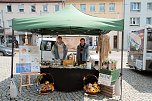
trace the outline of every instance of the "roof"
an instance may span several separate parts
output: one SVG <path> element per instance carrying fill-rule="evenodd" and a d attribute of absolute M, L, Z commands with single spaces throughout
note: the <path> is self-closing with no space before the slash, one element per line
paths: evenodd
<path fill-rule="evenodd" d="M 12 26 L 13 30 L 22 31 L 34 32 L 46 34 L 50 34 L 54 35 L 61 34 L 71 35 L 73 34 L 88 35 L 92 35 L 96 34 L 96 35 L 100 33 L 104 33 L 104 34 L 112 30 L 117 31 L 122 31 L 124 26 L 123 23 L 123 19 L 111 19 L 94 17 L 89 15 L 87 15 L 81 12 L 72 5 L 68 5 L 63 9 L 57 12 L 44 16 L 40 16 L 24 18 L 15 19 L 14 18 L 12 22 L 13 22 Z"/>
<path fill-rule="evenodd" d="M 0 3 L 45 3 L 58 2 L 62 2 L 66 0 L 0 0 Z"/>

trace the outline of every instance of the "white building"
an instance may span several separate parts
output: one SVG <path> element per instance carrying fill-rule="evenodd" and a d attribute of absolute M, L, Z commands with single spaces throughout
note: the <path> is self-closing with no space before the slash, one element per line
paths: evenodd
<path fill-rule="evenodd" d="M 12 19 L 15 18 L 20 18 L 27 17 L 38 16 L 47 14 L 60 10 L 64 5 L 64 0 L 0 0 L 0 26 L 5 30 L 3 34 L 1 32 L 0 37 L 1 39 L 3 35 L 4 35 L 4 38 L 6 35 L 6 39 L 8 42 L 10 37 L 11 38 L 12 31 L 11 26 L 12 28 Z M 25 33 L 21 32 L 15 32 L 16 39 L 18 40 L 20 44 L 24 43 L 22 42 L 25 38 Z M 28 33 L 27 38 L 28 36 L 29 44 L 33 44 L 32 39 L 32 34 Z"/>
<path fill-rule="evenodd" d="M 127 49 L 128 45 L 128 40 L 127 38 L 130 30 L 133 30 L 135 28 L 146 25 L 147 24 L 152 24 L 152 0 L 124 0 L 125 2 L 124 8 L 125 6 L 124 14 L 124 18 L 125 16 L 124 21 L 124 49 Z"/>

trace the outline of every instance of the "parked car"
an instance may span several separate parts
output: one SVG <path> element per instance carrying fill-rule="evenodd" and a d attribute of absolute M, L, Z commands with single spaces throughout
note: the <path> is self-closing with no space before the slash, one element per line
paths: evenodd
<path fill-rule="evenodd" d="M 0 56 L 11 56 L 12 54 L 12 48 L 4 46 L 5 45 L 0 45 Z"/>

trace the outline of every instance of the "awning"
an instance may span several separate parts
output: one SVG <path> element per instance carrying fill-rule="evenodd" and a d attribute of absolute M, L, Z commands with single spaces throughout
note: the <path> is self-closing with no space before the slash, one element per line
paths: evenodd
<path fill-rule="evenodd" d="M 77 34 L 84 35 L 95 35 L 104 34 L 112 30 L 115 31 L 123 31 L 123 20 L 102 18 L 95 17 L 88 15 L 85 14 L 81 12 L 72 5 L 69 5 L 60 11 L 50 14 L 46 16 L 40 16 L 24 18 L 15 19 L 14 18 L 12 22 L 13 22 L 12 26 L 13 30 L 20 31 L 34 32 L 44 34 L 49 34 L 56 35 L 60 34 L 60 35 L 64 34 L 69 35 Z"/>

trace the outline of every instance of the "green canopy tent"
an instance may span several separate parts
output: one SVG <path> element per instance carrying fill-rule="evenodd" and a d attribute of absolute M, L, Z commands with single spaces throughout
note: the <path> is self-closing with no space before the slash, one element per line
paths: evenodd
<path fill-rule="evenodd" d="M 116 31 L 122 31 L 123 29 L 123 20 L 113 19 L 100 18 L 87 15 L 81 12 L 72 5 L 68 5 L 70 6 L 66 6 L 63 10 L 44 16 L 40 16 L 27 18 L 13 19 L 13 24 L 12 26 L 13 30 L 20 31 L 25 31 L 41 33 L 46 34 L 54 34 L 52 35 L 61 34 L 75 34 L 94 35 L 98 35 L 103 32 L 105 33 L 105 32 L 113 30 Z"/>
<path fill-rule="evenodd" d="M 36 33 L 43 35 L 75 35 L 73 34 L 80 35 L 96 35 L 105 34 L 111 31 L 123 31 L 124 27 L 123 22 L 123 18 L 122 20 L 116 19 L 110 19 L 94 17 L 89 15 L 87 15 L 81 12 L 72 5 L 68 5 L 63 9 L 57 12 L 44 16 L 40 16 L 24 18 L 13 19 L 12 22 L 12 26 L 13 32 L 12 30 L 12 35 L 14 38 L 14 30 L 17 31 L 22 31 Z M 123 53 L 123 39 L 122 40 L 122 45 L 121 64 L 121 74 L 122 76 L 122 71 Z M 13 78 L 13 55 L 12 57 L 11 78 Z M 15 46 L 13 44 L 12 42 L 12 46 Z M 122 93 L 122 88 L 121 91 Z M 123 36 L 121 37 L 123 38 Z M 12 48 L 13 51 L 13 47 Z"/>

